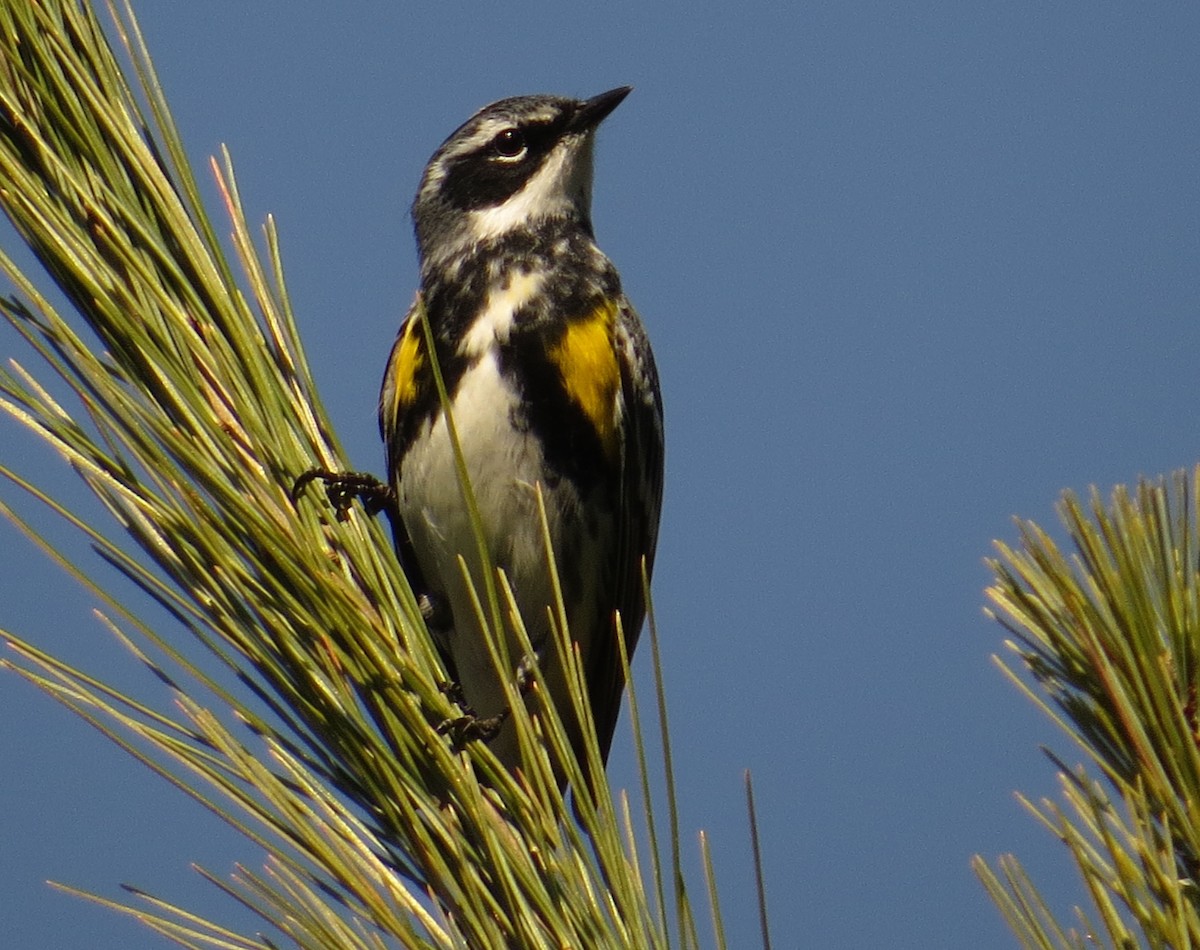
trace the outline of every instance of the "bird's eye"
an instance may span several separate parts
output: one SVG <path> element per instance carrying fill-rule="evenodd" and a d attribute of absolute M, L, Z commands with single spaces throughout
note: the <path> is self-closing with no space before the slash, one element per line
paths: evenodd
<path fill-rule="evenodd" d="M 526 141 L 523 132 L 517 128 L 506 128 L 497 134 L 493 140 L 492 146 L 496 154 L 503 158 L 513 159 L 522 155 L 526 148 Z"/>

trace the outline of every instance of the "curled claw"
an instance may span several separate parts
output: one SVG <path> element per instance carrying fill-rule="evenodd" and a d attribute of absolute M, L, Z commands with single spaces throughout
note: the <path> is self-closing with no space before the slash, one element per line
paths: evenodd
<path fill-rule="evenodd" d="M 392 489 L 373 475 L 363 472 L 350 472 L 340 473 L 318 468 L 314 468 L 305 472 L 296 479 L 289 494 L 293 504 L 297 504 L 300 496 L 311 482 L 319 480 L 324 483 L 326 495 L 339 521 L 347 521 L 350 507 L 355 499 L 360 500 L 369 516 L 391 509 L 395 506 L 395 496 Z"/>
<path fill-rule="evenodd" d="M 437 733 L 450 737 L 452 750 L 460 753 L 468 742 L 479 740 L 487 743 L 497 736 L 501 728 L 510 715 L 508 709 L 493 717 L 481 718 L 473 713 L 445 720 L 437 726 Z"/>
<path fill-rule="evenodd" d="M 450 700 L 461 708 L 463 715 L 443 720 L 436 728 L 437 733 L 449 736 L 452 748 L 456 753 L 462 751 L 467 743 L 474 740 L 488 742 L 496 736 L 512 712 L 506 709 L 496 716 L 484 718 L 478 716 L 466 700 L 461 685 L 457 683 L 442 683 L 438 687 Z"/>

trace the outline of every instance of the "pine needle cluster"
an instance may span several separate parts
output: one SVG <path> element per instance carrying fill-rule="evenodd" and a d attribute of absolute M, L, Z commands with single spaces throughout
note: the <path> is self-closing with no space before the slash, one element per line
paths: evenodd
<path fill-rule="evenodd" d="M 1014 856 L 1001 857 L 995 869 L 976 857 L 975 868 L 1024 946 L 1032 948 L 1157 947 L 1183 948 L 1200 945 L 1200 713 L 1198 709 L 1200 626 L 1200 470 L 1161 482 L 1142 481 L 1133 492 L 1119 487 L 1107 503 L 1095 490 L 1086 503 L 1068 493 L 1059 509 L 1075 553 L 1066 554 L 1048 533 L 1031 523 L 1022 523 L 1019 547 L 1000 545 L 989 595 L 994 615 L 1015 637 L 1009 644 L 1018 665 L 1001 664 L 1008 676 L 1052 718 L 1087 756 L 1087 763 L 1071 767 L 1052 754 L 1060 770 L 1062 801 L 1023 802 L 1065 844 L 1085 883 L 1093 908 L 1077 908 L 1073 927 L 1060 923 Z"/>
<path fill-rule="evenodd" d="M 551 713 L 532 719 L 513 702 L 528 767 L 519 778 L 500 767 L 481 742 L 456 743 L 443 726 L 461 714 L 442 688 L 446 677 L 384 527 L 357 509 L 342 521 L 316 492 L 294 504 L 289 489 L 310 468 L 345 470 L 343 455 L 314 387 L 287 296 L 278 238 L 268 219 L 259 248 L 245 219 L 229 154 L 211 164 L 233 232 L 226 242 L 208 215 L 131 8 L 107 6 L 112 46 L 92 4 L 49 0 L 0 1 L 0 206 L 70 303 L 64 314 L 8 256 L 0 261 L 15 290 L 0 306 L 39 363 L 0 369 L 0 407 L 54 447 L 111 514 L 111 528 L 89 522 L 3 461 L 0 474 L 82 532 L 102 558 L 169 612 L 179 626 L 166 632 L 142 621 L 96 572 L 64 557 L 2 500 L 0 510 L 94 592 L 102 624 L 166 685 L 168 702 L 125 695 L 7 631 L 8 666 L 86 719 L 267 851 L 266 869 L 205 876 L 263 918 L 263 934 L 238 934 L 140 891 L 124 909 L 183 947 L 268 948 L 283 940 L 304 948 L 461 947 L 693 947 L 700 943 L 681 869 L 678 826 L 671 799 L 669 863 L 662 863 L 643 752 L 643 820 L 586 775 L 603 776 L 594 745 L 584 766 L 575 760 L 561 722 Z M 479 600 L 484 618 L 511 622 L 512 600 L 499 573 Z M 716 943 L 724 945 L 710 865 L 704 848 Z M 572 779 L 573 800 L 566 802 L 558 776 Z M 219 662 L 196 662 L 195 642 Z"/>

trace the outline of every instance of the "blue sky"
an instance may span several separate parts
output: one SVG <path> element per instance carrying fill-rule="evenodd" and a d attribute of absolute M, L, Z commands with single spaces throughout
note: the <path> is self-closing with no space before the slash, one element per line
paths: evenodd
<path fill-rule="evenodd" d="M 416 283 L 408 206 L 426 158 L 475 108 L 502 96 L 541 91 L 586 96 L 626 83 L 636 90 L 603 126 L 598 147 L 594 226 L 651 332 L 663 381 L 668 443 L 666 498 L 655 586 L 686 831 L 710 831 L 732 946 L 751 946 L 756 929 L 740 782 L 744 768 L 755 774 L 776 947 L 1009 947 L 1013 941 L 967 867 L 972 854 L 1018 853 L 1063 918 L 1081 894 L 1066 854 L 1012 799 L 1057 794 L 1041 743 L 1080 758 L 992 666 L 1004 633 L 980 614 L 992 538 L 1012 539 L 1014 514 L 1049 524 L 1061 489 L 1113 485 L 1195 464 L 1199 442 L 1190 409 L 1200 401 L 1200 217 L 1199 9 L 1193 4 L 763 2 L 724 5 L 469 3 L 335 5 L 298 2 L 139 4 L 142 23 L 195 163 L 229 144 L 252 219 L 277 216 L 294 305 L 324 399 L 357 468 L 382 470 L 373 409 L 387 348 Z M 164 945 L 129 921 L 47 889 L 46 877 L 113 895 L 123 880 L 238 924 L 247 920 L 187 869 L 193 860 L 224 874 L 238 861 L 258 867 L 259 852 L 16 678 L 0 678 L 0 930 L 13 947 L 123 948 Z M 0 624 L 147 695 L 156 693 L 88 614 L 93 602 L 1 524 L 6 563 Z M 69 471 L 1 419 L 5 460 L 78 499 Z M 635 783 L 627 725 L 619 726 L 609 775 L 618 787 Z M 638 656 L 638 683 L 650 690 L 648 656 Z M 11 334 L 0 334 L 1 356 L 17 353 Z"/>

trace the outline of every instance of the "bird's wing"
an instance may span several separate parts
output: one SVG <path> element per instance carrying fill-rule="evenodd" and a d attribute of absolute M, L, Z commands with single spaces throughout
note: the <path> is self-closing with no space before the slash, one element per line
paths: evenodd
<path fill-rule="evenodd" d="M 623 299 L 615 331 L 615 345 L 623 351 L 621 364 L 621 394 L 625 424 L 619 492 L 618 521 L 612 579 L 614 597 L 605 601 L 620 613 L 628 654 L 632 656 L 643 621 L 645 610 L 641 566 L 644 557 L 648 577 L 652 569 L 656 547 L 663 482 L 664 443 L 662 408 L 657 371 L 645 331 L 634 309 Z M 602 617 L 602 634 L 592 646 L 588 675 L 590 697 L 602 758 L 606 761 L 619 712 L 624 680 L 612 614 Z"/>

